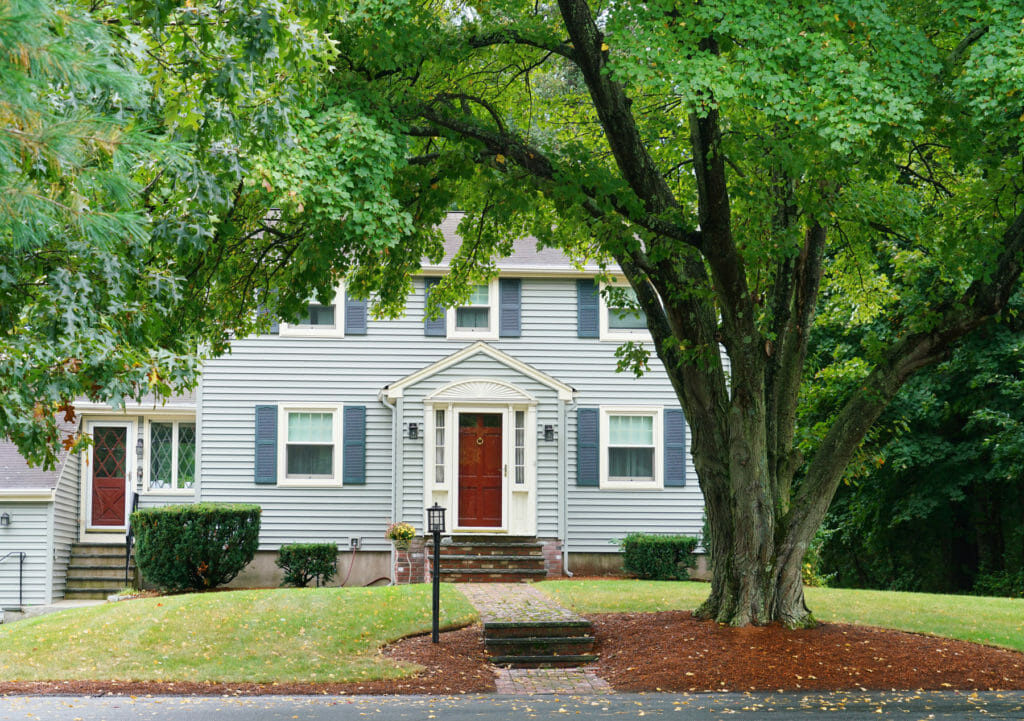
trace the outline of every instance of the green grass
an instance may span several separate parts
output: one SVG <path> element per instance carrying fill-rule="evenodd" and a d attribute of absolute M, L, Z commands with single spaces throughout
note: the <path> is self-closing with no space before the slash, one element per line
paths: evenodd
<path fill-rule="evenodd" d="M 373 588 L 285 589 L 223 592 L 147 598 L 66 611 L 0 626 L 0 680 L 138 680 L 239 682 L 347 682 L 399 677 L 416 673 L 417 667 L 388 660 L 375 652 L 382 644 L 406 636 L 431 630 L 431 586 L 421 585 Z M 442 585 L 441 627 L 459 627 L 476 619 L 476 611 L 452 585 Z"/>
<path fill-rule="evenodd" d="M 806 593 L 807 604 L 819 621 L 866 625 L 921 633 L 1005 647 L 1024 652 L 1024 600 L 1019 599 L 819 588 L 807 588 Z M 692 610 L 706 598 L 710 588 L 706 583 L 622 580 L 594 581 L 552 581 L 539 584 L 542 589 L 581 614 L 611 612 L 645 612 L 669 610 Z"/>

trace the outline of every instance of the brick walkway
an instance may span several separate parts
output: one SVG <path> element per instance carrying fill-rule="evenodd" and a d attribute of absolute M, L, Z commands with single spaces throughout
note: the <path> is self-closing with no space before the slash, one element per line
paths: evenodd
<path fill-rule="evenodd" d="M 465 583 L 457 586 L 480 613 L 482 622 L 564 621 L 582 620 L 580 616 L 562 606 L 534 587 L 521 583 Z M 593 666 L 571 668 L 495 668 L 497 692 L 501 694 L 580 694 L 611 693 L 612 690 L 606 681 L 597 676 Z"/>

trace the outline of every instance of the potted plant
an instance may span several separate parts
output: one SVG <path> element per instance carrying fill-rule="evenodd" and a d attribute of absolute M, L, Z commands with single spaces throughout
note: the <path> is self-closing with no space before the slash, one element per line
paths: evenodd
<path fill-rule="evenodd" d="M 396 522 L 387 527 L 386 537 L 394 543 L 396 549 L 400 550 L 404 550 L 408 549 L 410 541 L 415 537 L 416 533 L 414 528 L 411 524 L 403 522 Z"/>

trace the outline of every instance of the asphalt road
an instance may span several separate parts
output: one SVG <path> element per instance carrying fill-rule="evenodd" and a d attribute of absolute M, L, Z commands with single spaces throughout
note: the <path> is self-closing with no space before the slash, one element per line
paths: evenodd
<path fill-rule="evenodd" d="M 875 692 L 818 694 L 616 694 L 604 696 L 517 696 L 483 695 L 453 697 L 137 697 L 0 697 L 0 721 L 113 721 L 145 719 L 164 721 L 274 721 L 294 719 L 305 721 L 398 721 L 505 719 L 549 721 L 572 719 L 672 719 L 676 721 L 759 719 L 774 721 L 800 721 L 841 718 L 845 721 L 874 721 L 897 718 L 908 721 L 1024 719 L 1024 692 L 987 693 L 936 692 Z"/>

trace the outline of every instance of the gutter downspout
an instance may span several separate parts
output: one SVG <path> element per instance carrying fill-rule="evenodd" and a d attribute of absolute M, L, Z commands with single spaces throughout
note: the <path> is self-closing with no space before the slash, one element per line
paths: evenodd
<path fill-rule="evenodd" d="M 399 434 L 400 429 L 397 404 L 389 402 L 386 397 L 387 385 L 378 394 L 378 400 L 391 411 L 392 421 L 392 457 L 391 512 L 392 522 L 397 522 L 397 506 L 399 473 L 398 468 L 399 446 L 400 439 Z M 396 582 L 395 571 L 396 551 L 392 543 L 390 549 L 390 585 L 394 586 Z"/>
<path fill-rule="evenodd" d="M 559 530 L 562 541 L 562 561 L 563 573 L 570 578 L 574 575 L 569 567 L 569 544 L 568 533 L 567 508 L 569 501 L 568 495 L 567 468 L 566 462 L 567 452 L 567 411 L 576 407 L 575 398 L 567 403 L 563 402 L 559 403 L 558 414 L 560 448 L 558 466 L 558 470 L 560 481 Z"/>

